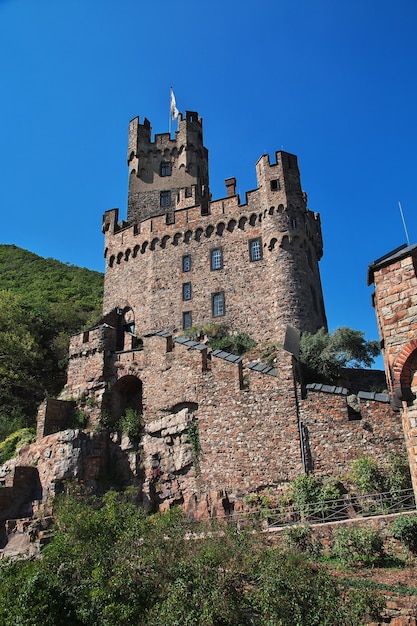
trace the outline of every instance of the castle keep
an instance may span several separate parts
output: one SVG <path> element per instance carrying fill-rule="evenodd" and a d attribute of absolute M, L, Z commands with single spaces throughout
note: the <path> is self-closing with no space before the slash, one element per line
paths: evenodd
<path fill-rule="evenodd" d="M 273 163 L 266 154 L 256 162 L 257 188 L 247 192 L 243 203 L 236 192 L 236 178 L 226 178 L 226 197 L 213 201 L 209 187 L 208 151 L 203 144 L 202 120 L 193 111 L 180 116 L 174 140 L 169 133 L 152 135 L 150 121 L 136 118 L 130 123 L 128 144 L 129 188 L 126 220 L 119 219 L 118 208 L 105 213 L 103 219 L 106 264 L 103 317 L 95 326 L 71 337 L 67 384 L 60 400 L 45 400 L 38 413 L 37 442 L 20 451 L 20 456 L 7 467 L 4 489 L 0 490 L 0 519 L 32 510 L 34 500 L 45 504 L 67 479 L 77 479 L 98 490 L 102 476 L 114 476 L 136 487 L 139 498 L 148 511 L 180 504 L 193 516 L 217 515 L 245 509 L 247 495 L 264 493 L 276 497 L 292 478 L 306 472 L 335 477 L 348 470 L 351 459 L 369 455 L 382 460 L 405 449 L 401 415 L 392 409 L 388 393 L 358 392 L 353 399 L 347 388 L 317 384 L 303 385 L 298 373 L 297 335 L 327 326 L 318 264 L 323 252 L 319 215 L 308 210 L 296 156 L 279 150 Z M 186 331 L 220 322 L 233 331 L 245 331 L 259 343 L 275 344 L 273 364 L 209 348 L 202 333 L 196 341 Z M 375 280 L 381 333 L 388 328 L 384 315 L 394 324 L 404 314 L 387 310 L 394 301 L 378 295 L 389 264 L 375 262 L 371 272 Z M 412 363 L 400 346 L 393 347 L 393 392 L 406 383 L 397 364 L 406 359 L 407 385 L 411 386 Z M 141 415 L 140 435 L 131 439 L 121 432 L 120 421 L 130 411 Z M 76 406 L 88 416 L 88 428 L 71 431 L 69 417 Z M 410 303 L 417 288 L 410 268 Z M 22 475 L 33 481 L 23 489 Z"/>
<path fill-rule="evenodd" d="M 177 334 L 195 325 L 202 326 L 212 322 L 223 322 L 232 329 L 246 332 L 258 341 L 283 340 L 287 324 L 300 330 L 313 332 L 327 326 L 318 263 L 322 255 L 322 238 L 319 215 L 308 210 L 306 194 L 302 190 L 296 156 L 282 151 L 276 152 L 274 164 L 264 154 L 256 164 L 258 187 L 247 193 L 244 204 L 236 193 L 236 178 L 226 179 L 226 197 L 212 202 L 209 188 L 208 153 L 203 144 L 202 121 L 195 112 L 186 112 L 185 117 L 180 114 L 175 140 L 168 134 L 157 134 L 152 142 L 150 122 L 146 119 L 142 125 L 137 117 L 130 123 L 128 152 L 129 182 L 127 221 L 119 221 L 117 208 L 105 213 L 103 220 L 106 265 L 104 297 L 104 313 L 117 309 L 124 318 L 119 324 L 139 335 L 162 329 Z"/>

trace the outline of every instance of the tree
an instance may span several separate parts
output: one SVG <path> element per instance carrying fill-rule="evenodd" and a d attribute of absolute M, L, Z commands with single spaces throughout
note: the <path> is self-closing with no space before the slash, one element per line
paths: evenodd
<path fill-rule="evenodd" d="M 328 333 L 323 327 L 314 334 L 304 333 L 301 338 L 300 347 L 300 361 L 302 365 L 304 377 L 307 381 L 317 379 L 334 383 L 341 377 L 343 368 L 351 368 L 370 367 L 380 352 L 379 344 L 377 340 L 366 341 L 363 332 L 345 327 L 339 327 L 332 333 Z"/>
<path fill-rule="evenodd" d="M 50 369 L 51 362 L 47 347 L 49 332 L 47 320 L 39 317 L 21 299 L 10 291 L 0 291 L 0 376 L 1 380 L 0 393 L 0 440 L 15 430 L 22 427 L 32 425 L 37 406 L 45 392 L 45 379 L 50 378 L 51 373 Z"/>
<path fill-rule="evenodd" d="M 99 319 L 101 312 L 102 289 L 103 277 L 100 273 L 64 264 L 52 259 L 45 259 L 15 246 L 0 245 L 0 441 L 21 427 L 34 426 L 37 406 L 46 395 L 56 396 L 64 386 L 70 334 Z"/>

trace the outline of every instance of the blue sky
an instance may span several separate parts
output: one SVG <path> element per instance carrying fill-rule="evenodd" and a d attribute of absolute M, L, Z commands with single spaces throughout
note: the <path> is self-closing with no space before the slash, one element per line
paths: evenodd
<path fill-rule="evenodd" d="M 0 203 L 2 219 L 0 243 L 12 243 L 45 257 L 104 271 L 101 219 L 105 210 L 118 206 L 125 217 L 127 189 L 126 147 L 128 122 L 137 115 L 150 118 L 154 132 L 168 132 L 169 88 L 173 84 L 179 110 L 197 110 L 204 120 L 204 139 L 210 155 L 210 181 L 213 198 L 225 196 L 224 179 L 235 175 L 240 196 L 256 185 L 255 164 L 260 155 L 283 148 L 298 155 L 303 187 L 308 194 L 310 209 L 321 213 L 325 253 L 320 267 L 330 330 L 343 325 L 364 331 L 368 339 L 377 338 L 377 329 L 366 277 L 368 263 L 407 241 L 397 202 L 401 201 L 411 243 L 417 242 L 417 0 L 237 0 L 201 2 L 157 0 L 0 0 L 1 123 L 0 128 Z"/>

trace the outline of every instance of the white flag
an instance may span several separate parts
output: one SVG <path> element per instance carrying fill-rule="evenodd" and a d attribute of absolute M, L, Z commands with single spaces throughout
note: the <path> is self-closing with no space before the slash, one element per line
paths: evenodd
<path fill-rule="evenodd" d="M 170 96 L 170 106 L 171 118 L 172 120 L 177 118 L 179 114 L 179 112 L 176 106 L 176 102 L 174 94 L 172 89 L 171 87 Z"/>

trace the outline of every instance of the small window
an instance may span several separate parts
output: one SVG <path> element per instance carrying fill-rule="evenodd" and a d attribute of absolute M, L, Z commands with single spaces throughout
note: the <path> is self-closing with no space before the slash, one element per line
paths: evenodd
<path fill-rule="evenodd" d="M 165 215 L 166 223 L 168 225 L 176 224 L 175 223 L 175 211 L 171 210 L 168 210 Z"/>
<path fill-rule="evenodd" d="M 184 255 L 182 258 L 182 270 L 183 272 L 187 272 L 191 271 L 191 255 Z"/>
<path fill-rule="evenodd" d="M 182 288 L 182 298 L 184 301 L 191 300 L 191 282 L 186 282 L 188 283 L 183 283 Z"/>
<path fill-rule="evenodd" d="M 171 174 L 171 163 L 167 161 L 162 161 L 160 167 L 160 173 L 161 177 L 170 176 Z"/>
<path fill-rule="evenodd" d="M 250 257 L 250 261 L 256 261 L 262 259 L 262 245 L 261 238 L 258 238 L 250 240 L 249 245 Z"/>
<path fill-rule="evenodd" d="M 169 191 L 161 191 L 160 194 L 160 206 L 163 207 L 167 207 L 171 205 L 171 192 Z"/>
<path fill-rule="evenodd" d="M 133 335 L 135 334 L 135 323 L 133 322 L 126 322 L 128 323 L 124 324 L 124 332 L 126 332 Z"/>
<path fill-rule="evenodd" d="M 211 270 L 217 270 L 222 269 L 223 265 L 222 249 L 220 248 L 216 248 L 212 250 L 211 251 Z"/>
<path fill-rule="evenodd" d="M 192 324 L 192 315 L 191 311 L 187 311 L 183 312 L 183 330 L 185 330 L 191 328 Z"/>
<path fill-rule="evenodd" d="M 212 294 L 212 313 L 214 317 L 222 316 L 225 315 L 225 303 L 224 292 L 220 292 L 218 293 Z"/>
<path fill-rule="evenodd" d="M 280 183 L 278 179 L 275 179 L 270 181 L 270 187 L 272 191 L 275 191 L 280 190 Z"/>
<path fill-rule="evenodd" d="M 293 231 L 294 230 L 297 228 L 297 222 L 296 218 L 292 217 L 290 220 L 290 227 Z"/>

